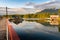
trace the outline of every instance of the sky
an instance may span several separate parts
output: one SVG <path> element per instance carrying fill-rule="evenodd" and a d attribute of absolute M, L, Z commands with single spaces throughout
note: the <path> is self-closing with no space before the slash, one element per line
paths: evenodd
<path fill-rule="evenodd" d="M 41 4 L 47 2 L 54 1 L 56 0 L 0 0 L 0 7 L 6 7 L 6 6 L 10 8 L 14 8 L 27 7 L 31 7 L 32 9 L 32 6 L 26 6 L 26 4 L 31 3 L 29 4 L 34 4 L 32 3 L 37 4 Z"/>
<path fill-rule="evenodd" d="M 2 15 L 4 13 L 6 5 L 9 9 L 9 15 L 10 13 L 13 14 L 17 14 L 15 13 L 24 14 L 33 13 L 42 11 L 42 10 L 46 9 L 50 8 L 48 9 L 53 8 L 57 8 L 55 9 L 60 8 L 60 0 L 0 0 L 0 9 L 4 9 L 4 10 L 0 12 Z M 12 11 L 11 12 L 11 10 L 12 10 Z"/>

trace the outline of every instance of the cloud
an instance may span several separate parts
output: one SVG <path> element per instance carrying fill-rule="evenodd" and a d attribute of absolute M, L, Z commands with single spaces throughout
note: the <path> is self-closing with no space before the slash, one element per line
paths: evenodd
<path fill-rule="evenodd" d="M 29 6 L 33 6 L 38 4 L 32 2 L 28 2 L 24 5 Z M 50 0 L 48 1 L 47 1 L 43 3 L 40 4 L 42 4 L 49 3 L 57 0 Z"/>
<path fill-rule="evenodd" d="M 52 4 L 56 1 L 58 0 L 50 0 L 43 3 L 39 4 L 37 4 L 32 2 L 28 2 L 27 1 L 26 6 L 31 6 L 36 9 L 41 9 L 48 8 L 46 7 L 50 4 Z"/>
<path fill-rule="evenodd" d="M 58 0 L 49 0 L 52 1 L 60 1 Z"/>
<path fill-rule="evenodd" d="M 25 5 L 30 6 L 34 6 L 32 7 L 36 9 L 40 9 L 43 10 L 41 9 L 51 8 L 56 7 L 54 8 L 59 8 L 60 6 L 60 0 L 49 0 L 43 3 L 38 4 L 31 2 L 29 2 Z"/>
<path fill-rule="evenodd" d="M 55 1 L 57 0 L 53 0 L 51 1 Z"/>
<path fill-rule="evenodd" d="M 53 0 L 51 1 L 52 0 L 45 2 L 41 4 L 34 5 L 34 8 L 38 9 L 42 9 L 41 10 L 43 9 L 50 8 L 60 8 L 60 1 L 58 0 Z"/>
<path fill-rule="evenodd" d="M 27 1 L 26 6 L 32 6 L 36 4 L 32 2 L 28 2 Z"/>
<path fill-rule="evenodd" d="M 36 12 L 36 9 L 30 8 L 8 8 L 8 15 L 19 14 L 31 14 Z M 0 7 L 0 15 L 6 15 L 6 8 L 4 7 Z"/>

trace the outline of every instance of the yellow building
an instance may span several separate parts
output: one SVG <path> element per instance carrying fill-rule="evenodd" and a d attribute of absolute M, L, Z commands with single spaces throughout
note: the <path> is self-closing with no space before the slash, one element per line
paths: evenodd
<path fill-rule="evenodd" d="M 59 15 L 50 15 L 50 24 L 53 25 L 59 25 L 58 19 L 59 17 Z"/>

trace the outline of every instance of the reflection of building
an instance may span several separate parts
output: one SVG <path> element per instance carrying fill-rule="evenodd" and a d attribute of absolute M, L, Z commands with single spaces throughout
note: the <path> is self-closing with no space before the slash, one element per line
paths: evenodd
<path fill-rule="evenodd" d="M 50 15 L 50 24 L 53 25 L 59 25 L 58 19 L 59 17 L 59 15 Z"/>

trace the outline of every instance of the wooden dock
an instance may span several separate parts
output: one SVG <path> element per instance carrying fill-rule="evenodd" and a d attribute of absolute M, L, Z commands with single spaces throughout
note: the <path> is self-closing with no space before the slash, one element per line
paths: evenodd
<path fill-rule="evenodd" d="M 1 20 L 0 18 L 0 40 L 7 40 L 6 37 L 6 18 L 2 18 Z"/>

